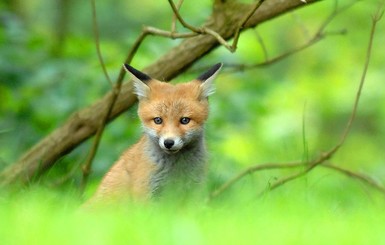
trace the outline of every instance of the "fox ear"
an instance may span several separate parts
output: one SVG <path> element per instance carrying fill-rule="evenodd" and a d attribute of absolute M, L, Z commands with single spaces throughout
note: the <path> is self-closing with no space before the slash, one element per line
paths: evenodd
<path fill-rule="evenodd" d="M 200 85 L 201 89 L 201 98 L 206 98 L 215 92 L 215 88 L 213 82 L 213 81 L 219 72 L 223 64 L 222 63 L 218 63 L 212 67 L 207 71 L 199 76 L 197 79 L 203 83 Z"/>
<path fill-rule="evenodd" d="M 147 86 L 148 82 L 152 80 L 152 78 L 145 74 L 137 70 L 131 66 L 127 64 L 124 64 L 124 67 L 127 72 L 130 73 L 133 79 L 134 92 L 138 97 L 138 99 L 147 98 L 149 94 L 150 89 L 148 85 Z"/>

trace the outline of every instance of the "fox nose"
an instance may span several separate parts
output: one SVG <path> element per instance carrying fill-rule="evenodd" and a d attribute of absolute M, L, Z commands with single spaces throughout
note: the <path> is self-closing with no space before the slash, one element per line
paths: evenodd
<path fill-rule="evenodd" d="M 170 139 L 166 139 L 164 142 L 164 146 L 168 149 L 171 149 L 174 144 L 175 144 L 174 140 Z"/>

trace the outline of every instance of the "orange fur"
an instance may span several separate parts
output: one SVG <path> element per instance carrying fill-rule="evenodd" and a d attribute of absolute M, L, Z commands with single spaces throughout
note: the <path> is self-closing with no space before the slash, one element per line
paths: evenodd
<path fill-rule="evenodd" d="M 219 64 L 200 77 L 205 80 L 194 80 L 190 82 L 174 85 L 152 79 L 129 66 L 125 67 L 134 77 L 135 92 L 138 96 L 139 100 L 138 115 L 141 120 L 144 132 L 139 142 L 124 152 L 104 177 L 94 196 L 89 200 L 87 204 L 119 202 L 129 199 L 136 201 L 141 200 L 147 200 L 165 186 L 172 182 L 171 189 L 183 184 L 188 188 L 202 181 L 206 168 L 204 139 L 203 134 L 203 126 L 208 116 L 208 103 L 207 96 L 213 92 L 210 83 L 222 66 Z M 156 123 L 155 118 L 160 118 L 161 122 Z M 182 123 L 182 118 L 189 119 Z M 169 180 L 179 180 L 175 183 Z M 171 142 L 167 147 L 166 141 Z"/>

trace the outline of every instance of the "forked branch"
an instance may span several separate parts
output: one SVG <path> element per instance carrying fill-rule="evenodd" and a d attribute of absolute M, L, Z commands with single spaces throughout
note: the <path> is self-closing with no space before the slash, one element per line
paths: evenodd
<path fill-rule="evenodd" d="M 189 24 L 183 19 L 179 12 L 179 9 L 180 5 L 176 6 L 173 1 L 174 0 L 168 0 L 169 3 L 173 11 L 175 16 L 182 25 L 182 26 L 196 34 L 208 34 L 216 38 L 219 43 L 231 52 L 235 52 L 237 48 L 237 44 L 240 36 L 241 31 L 245 26 L 247 22 L 253 15 L 262 4 L 265 0 L 260 0 L 256 3 L 252 7 L 250 10 L 240 22 L 236 30 L 234 35 L 233 42 L 231 45 L 217 32 L 212 29 L 209 28 L 204 26 L 202 27 L 196 27 Z"/>

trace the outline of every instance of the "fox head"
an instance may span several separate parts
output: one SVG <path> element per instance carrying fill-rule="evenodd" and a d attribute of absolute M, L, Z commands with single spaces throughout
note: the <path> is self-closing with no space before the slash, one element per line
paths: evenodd
<path fill-rule="evenodd" d="M 219 63 L 201 75 L 196 79 L 189 82 L 174 85 L 154 79 L 147 75 L 126 64 L 124 66 L 127 71 L 132 75 L 133 79 L 134 92 L 137 96 L 139 101 L 138 113 L 145 132 L 153 142 L 154 142 L 165 152 L 169 154 L 175 153 L 184 148 L 187 148 L 203 137 L 203 126 L 208 116 L 208 96 L 214 93 L 213 81 L 223 64 Z"/>

